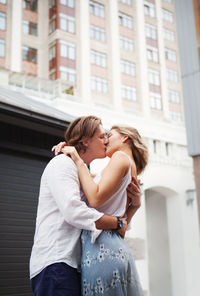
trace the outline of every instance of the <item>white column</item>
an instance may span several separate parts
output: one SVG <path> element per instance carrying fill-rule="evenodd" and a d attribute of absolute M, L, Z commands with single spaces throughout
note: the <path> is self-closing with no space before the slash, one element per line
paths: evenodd
<path fill-rule="evenodd" d="M 11 47 L 10 51 L 11 57 L 11 63 L 10 67 L 11 71 L 17 72 L 21 72 L 22 51 L 21 35 L 22 29 L 22 0 L 14 0 L 16 1 L 12 1 L 12 15 L 11 34 Z"/>
<path fill-rule="evenodd" d="M 161 92 L 162 104 L 164 117 L 167 119 L 169 118 L 168 96 L 167 86 L 166 71 L 165 54 L 165 50 L 163 34 L 162 14 L 162 9 L 161 2 L 160 0 L 156 0 L 155 3 L 156 9 L 157 23 L 158 49 L 159 53 L 160 69 Z"/>
<path fill-rule="evenodd" d="M 38 52 L 38 65 L 37 63 L 38 71 L 38 77 L 48 79 L 49 77 L 49 53 L 48 42 L 49 34 L 48 36 L 49 16 L 49 11 L 48 4 L 49 6 L 48 0 L 44 0 L 42 1 L 38 1 L 38 20 L 39 18 L 38 27 L 38 37 L 37 37 L 40 44 Z"/>
<path fill-rule="evenodd" d="M 80 43 L 80 94 L 82 98 L 84 103 L 92 101 L 91 100 L 91 75 L 90 54 L 90 23 L 89 4 L 89 0 L 80 0 L 79 2 L 80 16 L 80 25 L 79 29 Z"/>
<path fill-rule="evenodd" d="M 120 53 L 119 34 L 118 13 L 118 1 L 114 0 L 110 0 L 109 3 L 109 31 L 110 29 L 109 36 L 109 41 L 107 37 L 107 41 L 109 44 L 110 49 L 111 71 L 111 75 L 109 81 L 109 85 L 111 90 L 112 100 L 114 105 L 114 109 L 120 111 L 122 110 L 121 88 L 121 81 L 120 60 Z"/>
<path fill-rule="evenodd" d="M 139 78 L 140 83 L 139 87 L 141 95 L 142 105 L 143 114 L 146 118 L 150 117 L 150 101 L 149 97 L 148 68 L 146 49 L 145 19 L 144 16 L 144 2 L 140 0 L 136 0 L 136 26 L 137 30 L 136 31 L 138 44 L 135 44 L 135 48 L 137 48 L 138 52 L 138 66 L 136 70 L 137 75 Z"/>

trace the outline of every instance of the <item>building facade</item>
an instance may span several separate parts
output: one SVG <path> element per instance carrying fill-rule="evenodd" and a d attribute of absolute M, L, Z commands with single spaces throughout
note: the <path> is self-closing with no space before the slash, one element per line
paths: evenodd
<path fill-rule="evenodd" d="M 145 139 L 149 149 L 149 165 L 141 177 L 143 184 L 142 208 L 134 217 L 131 228 L 127 234 L 127 241 L 132 247 L 145 295 L 158 296 L 197 296 L 200 289 L 197 277 L 199 273 L 199 239 L 196 198 L 190 194 L 194 187 L 192 162 L 187 154 L 183 107 L 179 49 L 177 39 L 175 5 L 174 0 L 150 0 L 146 1 L 136 0 L 100 0 L 96 1 L 82 0 L 45 0 L 39 1 L 5 0 L 0 2 L 0 59 L 2 82 L 5 86 L 25 93 L 73 116 L 93 114 L 101 117 L 106 128 L 109 129 L 112 124 L 123 124 L 135 126 Z M 92 170 L 99 170 L 104 164 L 97 160 L 92 166 Z"/>

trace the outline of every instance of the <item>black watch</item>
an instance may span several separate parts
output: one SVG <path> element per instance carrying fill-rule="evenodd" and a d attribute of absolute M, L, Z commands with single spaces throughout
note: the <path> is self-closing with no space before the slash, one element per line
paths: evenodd
<path fill-rule="evenodd" d="M 121 217 L 117 217 L 117 228 L 114 230 L 120 230 L 123 226 L 123 221 L 119 218 Z"/>

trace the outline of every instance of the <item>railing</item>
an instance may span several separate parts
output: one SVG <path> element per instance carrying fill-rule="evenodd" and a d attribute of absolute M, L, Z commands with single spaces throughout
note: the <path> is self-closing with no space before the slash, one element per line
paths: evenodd
<path fill-rule="evenodd" d="M 46 97 L 50 99 L 52 99 L 56 97 L 61 96 L 64 94 L 73 95 L 74 93 L 74 86 L 70 84 L 59 79 L 57 80 L 52 80 L 44 79 L 26 74 L 10 72 L 9 75 L 8 80 L 8 84 L 16 89 L 23 89 L 24 92 L 28 91 L 30 93 L 28 94 L 36 95 L 40 97 Z"/>

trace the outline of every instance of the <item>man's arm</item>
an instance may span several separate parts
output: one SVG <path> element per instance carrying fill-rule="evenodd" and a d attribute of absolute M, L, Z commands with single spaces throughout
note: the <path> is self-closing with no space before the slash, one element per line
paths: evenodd
<path fill-rule="evenodd" d="M 92 230 L 99 229 L 117 229 L 117 218 L 111 216 L 105 215 L 92 208 L 89 208 L 84 201 L 81 200 L 80 195 L 80 185 L 78 177 L 77 170 L 75 165 L 71 159 L 63 155 L 63 157 L 60 155 L 53 161 L 51 166 L 48 171 L 47 182 L 51 192 L 56 202 L 59 209 L 67 223 L 77 228 L 82 229 Z"/>

